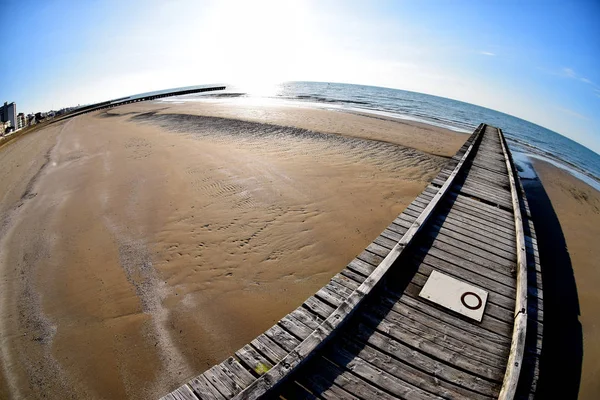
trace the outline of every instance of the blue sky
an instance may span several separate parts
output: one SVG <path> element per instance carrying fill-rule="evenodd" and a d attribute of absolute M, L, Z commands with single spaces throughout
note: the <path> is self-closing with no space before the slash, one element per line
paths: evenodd
<path fill-rule="evenodd" d="M 391 87 L 438 95 L 477 104 L 508 113 L 545 126 L 600 152 L 600 2 L 516 1 L 251 1 L 27 1 L 0 0 L 4 22 L 0 28 L 3 39 L 3 56 L 0 60 L 0 101 L 16 101 L 18 111 L 31 112 L 99 101 L 131 94 L 172 87 L 217 82 L 239 83 L 256 87 L 283 80 L 307 80 L 345 82 Z"/>

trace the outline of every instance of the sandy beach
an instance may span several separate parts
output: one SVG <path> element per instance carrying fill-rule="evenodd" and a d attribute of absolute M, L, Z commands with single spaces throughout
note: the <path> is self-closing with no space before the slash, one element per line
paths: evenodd
<path fill-rule="evenodd" d="M 0 398 L 146 398 L 165 393 L 215 363 L 221 361 L 294 308 L 336 274 L 411 202 L 462 144 L 468 136 L 429 126 L 336 112 L 292 107 L 266 107 L 218 104 L 139 103 L 74 118 L 26 135 L 0 149 L 0 210 L 2 217 L 0 244 L 0 347 L 1 351 Z"/>

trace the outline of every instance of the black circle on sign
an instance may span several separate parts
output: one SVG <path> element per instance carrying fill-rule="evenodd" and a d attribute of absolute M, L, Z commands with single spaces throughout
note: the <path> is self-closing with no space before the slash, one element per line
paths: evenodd
<path fill-rule="evenodd" d="M 482 300 L 476 293 L 472 292 L 466 292 L 462 294 L 461 299 L 462 304 L 467 308 L 471 310 L 475 310 L 479 309 L 482 305 Z M 478 304 L 476 306 L 472 306 L 468 305 L 465 301 L 465 297 L 469 295 L 473 296 L 478 300 Z"/>

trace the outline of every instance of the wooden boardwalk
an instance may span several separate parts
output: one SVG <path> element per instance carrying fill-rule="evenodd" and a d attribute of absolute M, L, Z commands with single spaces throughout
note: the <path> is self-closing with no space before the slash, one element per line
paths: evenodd
<path fill-rule="evenodd" d="M 167 395 L 162 399 L 253 399 L 262 397 L 292 399 L 490 399 L 535 398 L 543 322 L 543 298 L 536 238 L 527 203 L 501 130 L 481 124 L 427 188 L 374 241 L 327 284 L 299 307 L 225 361 L 213 367 Z M 418 296 L 433 270 L 485 290 L 488 295 L 481 323 Z"/>

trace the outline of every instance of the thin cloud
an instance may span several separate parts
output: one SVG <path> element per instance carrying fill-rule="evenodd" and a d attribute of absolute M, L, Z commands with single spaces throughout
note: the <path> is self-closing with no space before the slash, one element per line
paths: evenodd
<path fill-rule="evenodd" d="M 569 78 L 576 78 L 577 76 L 574 70 L 566 67 L 562 69 L 562 75 Z"/>
<path fill-rule="evenodd" d="M 539 68 L 541 70 L 552 75 L 557 76 L 563 78 L 571 79 L 582 82 L 591 87 L 594 93 L 598 97 L 600 97 L 600 86 L 594 82 L 587 78 L 578 74 L 574 69 L 568 67 L 564 67 L 559 70 L 550 70 Z"/>
<path fill-rule="evenodd" d="M 577 118 L 584 120 L 588 120 L 590 119 L 586 116 L 577 112 L 566 108 L 560 107 L 556 107 L 557 110 L 564 113 Z"/>
<path fill-rule="evenodd" d="M 488 56 L 496 56 L 496 54 L 491 52 L 484 51 L 480 51 L 480 54 Z"/>

